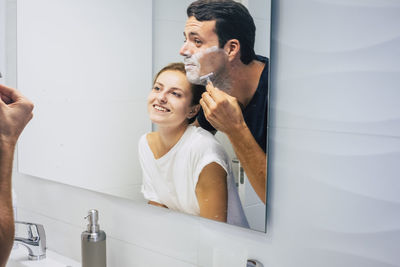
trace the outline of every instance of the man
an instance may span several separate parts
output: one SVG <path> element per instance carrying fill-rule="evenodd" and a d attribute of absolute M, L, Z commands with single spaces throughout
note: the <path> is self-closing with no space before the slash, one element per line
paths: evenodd
<path fill-rule="evenodd" d="M 5 266 L 11 250 L 14 238 L 14 222 L 12 204 L 11 179 L 14 151 L 18 138 L 25 126 L 32 118 L 33 103 L 31 102 L 16 90 L 2 85 L 0 83 L 0 265 L 1 267 Z"/>
<path fill-rule="evenodd" d="M 262 201 L 266 203 L 266 142 L 267 120 L 268 58 L 256 56 L 254 51 L 255 33 L 255 26 L 252 18 L 248 11 L 243 5 L 232 0 L 199 0 L 192 3 L 187 10 L 188 17 L 184 31 L 185 41 L 180 51 L 184 59 L 188 79 L 193 83 L 205 83 L 201 78 L 211 73 L 210 78 L 211 82 L 207 82 L 207 92 L 203 94 L 200 102 L 202 109 L 197 119 L 197 124 L 210 131 L 218 130 L 224 132 L 228 137 L 255 191 Z"/>

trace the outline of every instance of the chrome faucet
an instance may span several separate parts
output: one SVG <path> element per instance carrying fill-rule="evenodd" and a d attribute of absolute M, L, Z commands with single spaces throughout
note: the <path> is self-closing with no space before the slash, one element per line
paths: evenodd
<path fill-rule="evenodd" d="M 46 258 L 46 240 L 45 231 L 43 225 L 39 224 L 32 223 L 19 221 L 15 221 L 16 227 L 18 224 L 27 226 L 27 231 L 28 237 L 26 238 L 15 236 L 14 240 L 16 244 L 20 244 L 28 248 L 29 253 L 29 260 L 40 260 Z"/>

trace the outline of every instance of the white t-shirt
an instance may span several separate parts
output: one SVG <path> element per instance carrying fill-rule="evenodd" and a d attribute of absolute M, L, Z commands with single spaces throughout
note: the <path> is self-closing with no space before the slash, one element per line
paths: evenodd
<path fill-rule="evenodd" d="M 238 195 L 237 189 L 234 183 L 233 175 L 228 156 L 222 146 L 215 138 L 212 134 L 200 127 L 188 126 L 186 130 L 178 142 L 164 155 L 160 159 L 155 159 L 147 141 L 146 134 L 141 137 L 139 143 L 139 156 L 143 177 L 142 193 L 146 199 L 166 205 L 168 208 L 194 215 L 200 215 L 200 210 L 195 191 L 199 176 L 203 168 L 210 163 L 215 162 L 224 168 L 227 174 L 228 196 L 228 205 L 227 222 L 236 225 L 244 227 L 249 227 Z"/>

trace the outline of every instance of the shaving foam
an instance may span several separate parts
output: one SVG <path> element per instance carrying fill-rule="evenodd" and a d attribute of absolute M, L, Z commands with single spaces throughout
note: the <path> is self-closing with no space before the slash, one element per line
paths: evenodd
<path fill-rule="evenodd" d="M 185 65 L 190 65 L 194 66 L 190 69 L 186 69 L 187 73 L 187 77 L 190 82 L 196 84 L 203 84 L 204 86 L 204 81 L 201 80 L 200 73 L 199 73 L 201 68 L 200 59 L 205 55 L 215 52 L 220 51 L 225 51 L 221 48 L 218 48 L 218 46 L 214 46 L 207 48 L 192 55 L 188 55 L 184 60 Z"/>

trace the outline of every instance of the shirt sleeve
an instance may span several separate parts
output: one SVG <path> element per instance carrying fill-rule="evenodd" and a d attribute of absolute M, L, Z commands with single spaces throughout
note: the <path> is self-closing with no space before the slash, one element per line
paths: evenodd
<path fill-rule="evenodd" d="M 143 177 L 143 182 L 141 187 L 141 191 L 145 199 L 156 202 L 161 203 L 154 188 L 151 183 L 151 181 L 144 176 Z"/>
<path fill-rule="evenodd" d="M 204 167 L 209 164 L 214 162 L 218 164 L 224 169 L 228 176 L 230 169 L 229 160 L 227 155 L 225 151 L 221 145 L 215 141 L 210 141 L 208 140 L 200 144 L 200 142 L 196 143 L 194 151 L 195 151 L 193 166 L 195 166 L 194 173 L 195 180 L 194 184 L 196 185 L 198 181 L 199 176 Z M 214 139 L 214 136 L 209 137 Z"/>
<path fill-rule="evenodd" d="M 220 155 L 214 153 L 212 154 L 208 154 L 207 157 L 204 157 L 198 162 L 197 167 L 195 171 L 196 183 L 197 184 L 199 176 L 204 167 L 211 163 L 215 162 L 223 168 L 227 175 L 228 177 L 228 167 L 226 163 L 220 156 Z"/>

